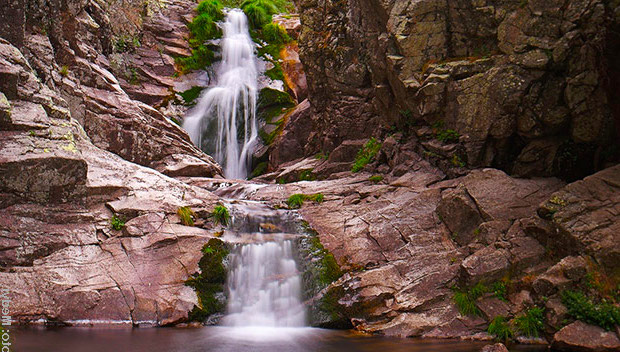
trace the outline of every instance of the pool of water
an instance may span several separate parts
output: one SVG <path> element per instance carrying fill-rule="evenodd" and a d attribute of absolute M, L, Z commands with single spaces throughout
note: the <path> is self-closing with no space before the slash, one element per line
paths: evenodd
<path fill-rule="evenodd" d="M 243 328 L 206 327 L 193 329 L 169 328 L 124 329 L 82 328 L 59 328 L 55 329 L 33 328 L 13 330 L 11 334 L 15 351 L 96 352 L 119 351 L 142 352 L 200 352 L 207 351 L 240 352 L 248 351 L 259 352 L 300 352 L 304 351 L 321 352 L 365 351 L 394 352 L 468 352 L 479 351 L 487 342 L 479 342 L 452 340 L 403 339 L 360 335 L 349 331 L 339 331 L 309 328 Z M 511 346 L 510 351 L 531 352 L 544 352 L 547 347 L 535 346 Z"/>

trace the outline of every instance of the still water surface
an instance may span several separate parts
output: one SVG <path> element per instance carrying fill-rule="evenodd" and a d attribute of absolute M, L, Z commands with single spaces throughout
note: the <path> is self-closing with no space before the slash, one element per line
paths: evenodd
<path fill-rule="evenodd" d="M 139 352 L 204 352 L 208 351 L 235 352 L 347 352 L 351 351 L 370 352 L 478 352 L 487 342 L 475 342 L 467 341 L 404 339 L 362 336 L 346 331 L 339 331 L 309 328 L 243 328 L 205 327 L 193 329 L 167 328 L 133 329 L 69 328 L 53 329 L 39 329 L 35 328 L 13 331 L 12 334 L 15 351 L 94 352 L 124 351 Z M 543 347 L 512 346 L 510 352 L 541 352 L 547 349 Z"/>

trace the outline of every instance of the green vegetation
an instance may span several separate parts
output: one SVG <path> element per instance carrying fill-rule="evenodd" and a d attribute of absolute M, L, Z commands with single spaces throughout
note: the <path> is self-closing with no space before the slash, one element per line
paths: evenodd
<path fill-rule="evenodd" d="M 316 180 L 316 176 L 312 173 L 312 170 L 303 170 L 299 175 L 299 181 L 312 181 Z"/>
<path fill-rule="evenodd" d="M 360 150 L 357 155 L 354 163 L 352 167 L 352 172 L 358 172 L 362 170 L 365 166 L 374 160 L 377 154 L 381 147 L 381 143 L 379 143 L 373 136 Z"/>
<path fill-rule="evenodd" d="M 334 255 L 327 251 L 321 243 L 319 237 L 315 235 L 310 238 L 312 249 L 313 255 L 320 258 L 320 262 L 319 281 L 323 286 L 327 286 L 341 277 L 343 273 L 336 261 Z"/>
<path fill-rule="evenodd" d="M 456 289 L 454 291 L 453 299 L 455 303 L 461 314 L 471 316 L 479 316 L 481 313 L 479 309 L 475 304 L 476 300 L 486 293 L 488 289 L 481 281 L 467 291 Z"/>
<path fill-rule="evenodd" d="M 204 88 L 199 86 L 195 86 L 183 92 L 179 93 L 179 94 L 182 98 L 184 101 L 184 105 L 187 106 L 191 106 L 195 105 L 195 101 L 198 97 Z"/>
<path fill-rule="evenodd" d="M 136 36 L 120 35 L 116 40 L 114 44 L 114 51 L 121 53 L 130 52 L 134 52 L 137 48 L 141 47 L 140 38 Z"/>
<path fill-rule="evenodd" d="M 457 154 L 453 154 L 452 158 L 450 160 L 451 164 L 455 166 L 456 167 L 465 167 L 466 165 L 466 164 Z"/>
<path fill-rule="evenodd" d="M 494 297 L 495 297 L 505 302 L 507 302 L 507 288 L 506 281 L 502 280 L 498 281 L 493 284 L 491 289 L 493 293 Z"/>
<path fill-rule="evenodd" d="M 436 137 L 439 141 L 446 142 L 458 142 L 460 135 L 459 133 L 454 130 L 450 129 L 445 129 L 447 130 L 443 130 L 436 133 Z"/>
<path fill-rule="evenodd" d="M 119 217 L 115 214 L 116 215 L 113 215 L 110 221 L 111 228 L 117 231 L 122 230 L 125 226 L 125 221 L 123 218 Z"/>
<path fill-rule="evenodd" d="M 569 315 L 576 319 L 583 321 L 587 323 L 599 326 L 609 331 L 613 329 L 615 325 L 620 325 L 620 308 L 607 300 L 603 300 L 600 302 L 596 302 L 592 299 L 587 297 L 581 292 L 567 290 L 562 292 L 561 296 L 562 302 L 568 310 Z"/>
<path fill-rule="evenodd" d="M 196 292 L 198 299 L 198 305 L 193 307 L 192 311 L 188 315 L 188 319 L 192 321 L 204 321 L 211 315 L 215 313 L 223 312 L 225 308 L 225 304 L 218 299 L 218 294 L 223 292 L 226 275 L 226 269 L 223 263 L 229 252 L 221 240 L 214 238 L 202 247 L 203 254 L 199 262 L 200 274 L 196 273 L 184 283 L 188 286 L 192 287 Z"/>
<path fill-rule="evenodd" d="M 264 174 L 266 172 L 268 167 L 268 163 L 266 162 L 259 162 L 261 163 L 257 164 L 253 171 L 252 170 L 251 178 L 257 177 Z"/>
<path fill-rule="evenodd" d="M 214 207 L 214 208 L 211 213 L 211 216 L 215 224 L 221 224 L 224 226 L 228 226 L 230 223 L 231 218 L 228 209 L 223 205 L 219 204 Z"/>
<path fill-rule="evenodd" d="M 177 213 L 180 219 L 182 224 L 188 226 L 194 226 L 194 220 L 196 216 L 195 212 L 189 207 L 184 206 L 178 208 Z"/>
<path fill-rule="evenodd" d="M 259 92 L 257 108 L 257 115 L 259 119 L 263 119 L 268 124 L 277 126 L 271 133 L 267 133 L 262 129 L 259 133 L 260 135 L 266 145 L 271 144 L 280 133 L 281 133 L 286 116 L 296 104 L 289 94 L 285 92 L 269 88 L 264 88 Z M 284 113 L 284 117 L 274 121 L 276 117 L 282 116 Z"/>
<path fill-rule="evenodd" d="M 521 333 L 522 335 L 530 337 L 538 337 L 540 333 L 544 327 L 544 318 L 543 314 L 544 312 L 543 308 L 537 307 L 533 307 L 526 311 L 523 315 L 516 317 L 513 321 L 517 331 Z"/>
<path fill-rule="evenodd" d="M 299 209 L 303 205 L 304 201 L 308 200 L 309 201 L 313 201 L 317 203 L 322 203 L 324 199 L 323 193 L 318 193 L 310 195 L 302 194 L 294 194 L 289 197 L 286 202 L 290 209 Z"/>
<path fill-rule="evenodd" d="M 202 69 L 212 64 L 214 58 L 214 54 L 211 48 L 204 43 L 210 40 L 221 37 L 221 32 L 216 23 L 223 19 L 222 4 L 217 0 L 202 0 L 197 7 L 197 15 L 188 25 L 191 35 L 189 42 L 192 53 L 190 57 L 179 57 L 174 60 L 179 66 L 182 73 L 186 73 L 193 70 Z"/>
<path fill-rule="evenodd" d="M 69 70 L 68 72 L 68 67 L 67 65 L 63 65 L 60 70 L 60 72 L 59 72 L 61 76 L 66 77 L 68 76 Z"/>
<path fill-rule="evenodd" d="M 374 183 L 378 183 L 382 181 L 383 180 L 383 176 L 381 175 L 374 175 L 370 177 L 369 176 L 369 181 L 373 182 Z"/>
<path fill-rule="evenodd" d="M 321 160 L 327 160 L 329 156 L 329 153 L 320 152 L 315 155 L 315 157 L 316 159 Z"/>
<path fill-rule="evenodd" d="M 246 0 L 239 6 L 245 13 L 252 28 L 255 29 L 260 29 L 265 25 L 271 22 L 273 15 L 279 12 L 277 7 L 272 1 L 268 0 Z"/>
<path fill-rule="evenodd" d="M 276 23 L 268 23 L 262 27 L 262 36 L 265 41 L 271 44 L 285 44 L 291 42 L 292 40 L 284 27 Z"/>
<path fill-rule="evenodd" d="M 507 321 L 506 317 L 500 316 L 496 316 L 490 324 L 487 331 L 489 334 L 495 336 L 496 339 L 500 341 L 508 341 L 513 337 L 513 333 Z"/>

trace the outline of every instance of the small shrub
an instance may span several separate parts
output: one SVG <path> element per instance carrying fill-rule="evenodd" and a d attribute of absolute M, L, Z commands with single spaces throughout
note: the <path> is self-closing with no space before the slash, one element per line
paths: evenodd
<path fill-rule="evenodd" d="M 506 318 L 502 316 L 496 316 L 490 324 L 487 331 L 489 334 L 495 336 L 496 339 L 500 341 L 508 341 L 513 337 L 513 333 L 510 327 Z"/>
<path fill-rule="evenodd" d="M 358 153 L 354 163 L 352 167 L 352 172 L 358 172 L 362 170 L 366 165 L 373 161 L 381 147 L 381 143 L 380 143 L 373 137 L 362 147 Z"/>
<path fill-rule="evenodd" d="M 561 298 L 563 303 L 568 310 L 569 315 L 576 319 L 595 325 L 599 326 L 609 331 L 613 329 L 615 325 L 620 325 L 620 308 L 611 303 L 605 301 L 598 303 L 587 297 L 583 293 L 574 291 L 567 290 L 562 292 Z"/>
<path fill-rule="evenodd" d="M 539 307 L 533 307 L 524 314 L 514 319 L 514 323 L 516 328 L 522 335 L 530 337 L 538 337 L 540 333 L 544 327 L 544 315 L 543 317 L 544 310 Z"/>
<path fill-rule="evenodd" d="M 66 77 L 68 76 L 69 70 L 68 72 L 68 67 L 67 65 L 63 65 L 60 70 L 60 72 L 59 72 L 61 76 Z"/>
<path fill-rule="evenodd" d="M 312 170 L 305 170 L 301 172 L 299 176 L 299 181 L 312 181 L 316 180 L 316 177 L 313 175 Z"/>
<path fill-rule="evenodd" d="M 503 281 L 498 281 L 494 283 L 492 287 L 493 296 L 503 301 L 507 301 L 507 287 L 505 282 Z"/>
<path fill-rule="evenodd" d="M 453 154 L 453 155 L 450 161 L 453 166 L 458 167 L 465 167 L 466 165 L 464 161 L 456 154 Z"/>
<path fill-rule="evenodd" d="M 177 215 L 178 215 L 180 219 L 182 224 L 188 226 L 194 226 L 194 219 L 196 215 L 193 210 L 189 207 L 179 207 L 177 211 Z"/>
<path fill-rule="evenodd" d="M 117 231 L 122 230 L 125 226 L 125 221 L 123 218 L 116 216 L 118 215 L 113 215 L 113 216 L 110 221 L 111 228 Z"/>
<path fill-rule="evenodd" d="M 327 160 L 329 156 L 329 153 L 325 153 L 321 152 L 315 155 L 316 160 L 317 159 L 320 160 Z"/>
<path fill-rule="evenodd" d="M 449 143 L 450 142 L 456 142 L 459 140 L 460 134 L 454 130 L 450 129 L 446 129 L 448 130 L 443 130 L 439 132 L 436 134 L 436 138 L 440 141 Z"/>
<path fill-rule="evenodd" d="M 370 177 L 369 176 L 369 181 L 373 182 L 374 183 L 378 183 L 382 181 L 383 180 L 383 176 L 381 175 L 374 175 Z"/>
<path fill-rule="evenodd" d="M 211 213 L 211 217 L 212 217 L 215 224 L 221 224 L 224 226 L 228 226 L 230 223 L 230 215 L 228 210 L 224 205 L 218 204 L 213 210 Z"/>

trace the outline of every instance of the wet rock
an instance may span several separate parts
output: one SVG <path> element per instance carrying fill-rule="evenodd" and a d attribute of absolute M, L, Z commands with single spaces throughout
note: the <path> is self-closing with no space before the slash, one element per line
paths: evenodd
<path fill-rule="evenodd" d="M 501 343 L 496 343 L 498 344 L 488 345 L 484 346 L 481 350 L 481 352 L 508 352 L 508 350 L 505 345 Z"/>
<path fill-rule="evenodd" d="M 585 351 L 610 352 L 620 350 L 620 340 L 614 332 L 609 332 L 599 327 L 586 324 L 579 320 L 564 327 L 553 336 L 551 347 L 559 351 L 573 351 L 578 352 Z"/>

